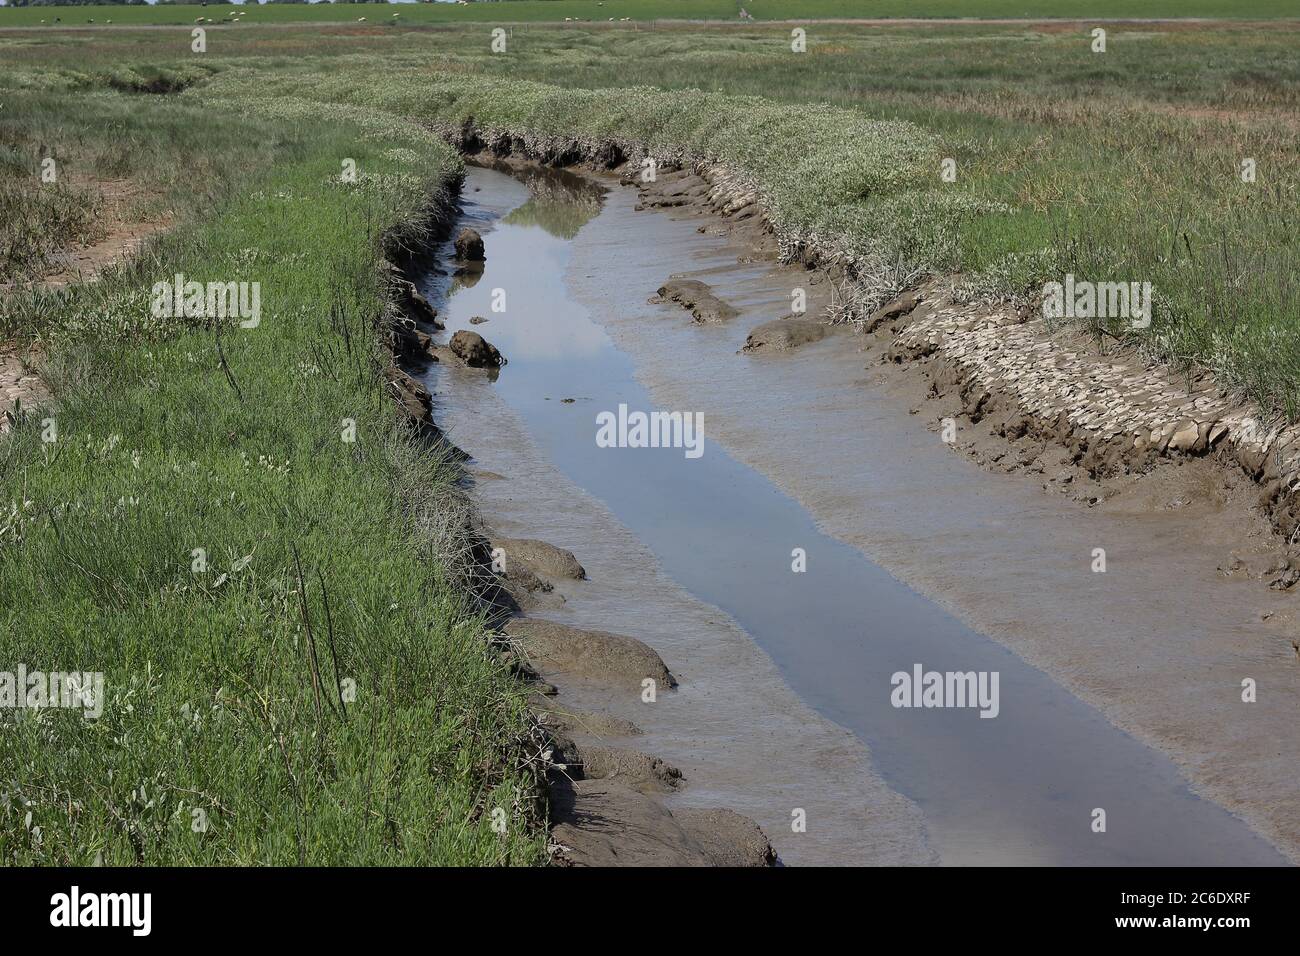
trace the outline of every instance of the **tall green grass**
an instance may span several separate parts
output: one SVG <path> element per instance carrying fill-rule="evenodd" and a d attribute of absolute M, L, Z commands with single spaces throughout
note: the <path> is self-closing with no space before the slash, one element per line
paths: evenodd
<path fill-rule="evenodd" d="M 0 711 L 0 860 L 7 864 L 528 864 L 545 859 L 536 777 L 526 765 L 530 733 L 521 689 L 491 654 L 474 608 L 452 580 L 459 502 L 448 465 L 400 428 L 382 385 L 377 329 L 383 307 L 379 239 L 395 224 L 412 221 L 460 169 L 456 158 L 426 136 L 397 136 L 347 122 L 265 123 L 275 161 L 245 174 L 199 223 L 180 228 L 140 261 L 93 286 L 18 305 L 9 320 L 47 349 L 55 410 L 25 417 L 0 448 L 0 670 L 101 671 L 107 676 L 103 715 L 96 721 L 65 709 Z M 262 324 L 154 319 L 149 286 L 178 272 L 190 279 L 261 282 Z M 196 129 L 188 106 L 166 110 L 177 130 Z M 355 159 L 361 174 L 355 186 L 338 181 L 343 158 Z M 505 810 L 505 833 L 491 826 L 497 807 Z"/>
<path fill-rule="evenodd" d="M 42 83 L 7 91 L 0 115 L 0 283 L 36 281 L 56 267 L 55 254 L 102 240 L 114 227 L 203 216 L 238 183 L 275 162 L 306 154 L 301 140 L 268 123 L 255 123 L 246 117 L 206 113 L 197 103 L 179 103 L 167 96 L 121 96 L 111 91 L 160 86 L 176 90 L 209 73 L 204 69 L 186 66 L 171 70 L 144 65 L 92 71 L 71 70 L 41 77 Z M 13 309 L 0 309 L 0 339 L 16 334 Z M 53 182 L 42 175 L 49 168 Z"/>

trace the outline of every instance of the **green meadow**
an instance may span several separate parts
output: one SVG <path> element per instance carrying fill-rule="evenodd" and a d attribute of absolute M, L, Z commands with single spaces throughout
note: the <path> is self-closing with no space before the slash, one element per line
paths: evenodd
<path fill-rule="evenodd" d="M 460 584 L 463 506 L 447 461 L 399 427 L 380 380 L 379 325 L 384 321 L 379 238 L 399 226 L 408 243 L 419 240 L 420 213 L 456 180 L 460 161 L 442 144 L 412 128 L 306 119 L 291 124 L 206 110 L 199 102 L 138 99 L 108 83 L 65 96 L 34 94 L 3 125 L 10 156 L 24 154 L 26 133 L 58 147 L 66 170 L 142 180 L 184 220 L 138 260 L 95 285 L 8 297 L 5 334 L 41 343 L 57 411 L 22 415 L 0 448 L 0 660 L 33 671 L 103 672 L 102 717 L 88 721 L 78 709 L 7 710 L 0 714 L 0 858 L 7 864 L 506 864 L 544 860 L 538 785 L 522 692 L 483 641 L 483 621 Z M 261 284 L 259 325 L 153 318 L 151 286 L 178 273 L 198 282 L 236 280 Z M 361 170 L 355 185 L 339 181 L 344 154 Z M 507 813 L 505 833 L 491 826 L 497 807 Z"/>

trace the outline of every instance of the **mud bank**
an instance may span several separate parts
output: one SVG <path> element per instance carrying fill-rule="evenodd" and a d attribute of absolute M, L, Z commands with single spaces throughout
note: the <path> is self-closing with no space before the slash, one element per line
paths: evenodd
<path fill-rule="evenodd" d="M 840 434 L 835 425 L 845 425 L 844 435 L 860 429 L 861 405 L 843 401 L 845 383 L 840 373 L 851 374 L 850 389 L 862 379 L 862 362 L 849 346 L 855 339 L 839 328 L 827 340 L 798 345 L 793 351 L 737 357 L 758 317 L 769 318 L 783 297 L 788 304 L 788 276 L 773 267 L 771 254 L 763 255 L 761 248 L 720 241 L 717 234 L 729 227 L 705 216 L 686 233 L 693 238 L 685 241 L 678 225 L 667 242 L 677 255 L 699 268 L 688 275 L 710 285 L 721 301 L 735 303 L 741 316 L 731 322 L 697 324 L 674 303 L 648 309 L 628 308 L 635 287 L 650 293 L 666 277 L 645 266 L 644 249 L 659 247 L 651 234 L 642 231 L 649 221 L 637 224 L 630 193 L 612 193 L 613 212 L 602 212 L 595 225 L 575 228 L 569 221 L 566 234 L 575 236 L 575 267 L 602 262 L 602 256 L 615 252 L 617 266 L 605 264 L 605 273 L 584 276 L 568 274 L 565 283 L 580 293 L 587 312 L 600 315 L 602 324 L 622 350 L 637 358 L 637 377 L 650 383 L 659 407 L 708 409 L 709 421 L 718 422 L 721 411 L 729 409 L 738 419 L 757 429 L 757 436 L 750 436 L 758 448 L 773 451 L 774 457 L 765 464 L 752 456 L 741 429 L 722 415 L 723 437 L 729 450 L 759 466 L 783 488 L 789 490 L 791 465 L 801 477 L 810 462 L 818 465 L 811 473 L 813 495 L 809 497 L 815 504 L 817 495 L 838 482 L 818 482 L 817 478 L 834 478 L 820 472 L 820 459 L 829 453 L 840 455 L 839 483 L 847 476 L 851 484 L 872 461 L 853 458 L 861 452 L 846 441 L 826 439 L 828 434 Z M 726 547 L 716 556 L 690 531 L 656 535 L 661 516 L 683 510 L 680 503 L 665 508 L 642 501 L 629 502 L 616 486 L 587 484 L 597 475 L 581 466 L 582 450 L 590 448 L 590 435 L 580 435 L 580 445 L 556 431 L 565 429 L 560 409 L 579 411 L 609 382 L 603 373 L 591 379 L 590 363 L 562 366 L 559 381 L 577 390 L 569 394 L 528 395 L 529 382 L 540 387 L 546 381 L 536 360 L 543 354 L 562 364 L 570 353 L 589 358 L 594 347 L 599 352 L 598 366 L 619 360 L 596 340 L 588 324 L 553 326 L 546 307 L 554 272 L 563 263 L 548 261 L 543 248 L 528 248 L 530 256 L 541 260 L 542 267 L 509 279 L 510 285 L 528 278 L 531 314 L 513 323 L 508 317 L 493 318 L 487 326 L 505 351 L 519 358 L 494 388 L 481 375 L 466 385 L 459 373 L 452 373 L 443 392 L 440 419 L 453 424 L 450 427 L 461 444 L 473 445 L 472 451 L 479 458 L 481 448 L 494 446 L 493 434 L 512 434 L 500 453 L 503 458 L 484 457 L 477 464 L 483 469 L 477 492 L 483 501 L 495 496 L 502 506 L 488 508 L 495 521 L 499 515 L 515 515 L 522 527 L 504 529 L 515 537 L 539 534 L 578 551 L 588 571 L 597 566 L 587 556 L 596 545 L 592 542 L 612 539 L 625 543 L 619 554 L 627 552 L 627 540 L 607 531 L 584 535 L 583 516 L 593 510 L 580 493 L 577 507 L 556 510 L 550 495 L 539 490 L 554 484 L 555 472 L 540 466 L 523 483 L 515 477 L 524 470 L 511 457 L 519 448 L 531 448 L 539 460 L 558 457 L 567 472 L 583 481 L 600 498 L 613 503 L 618 525 L 631 520 L 638 538 L 652 542 L 655 563 L 669 568 L 677 582 L 688 581 L 697 596 L 702 588 L 722 586 L 716 595 L 704 595 L 716 622 L 720 618 L 738 619 L 751 634 L 759 634 L 763 649 L 770 653 L 788 681 L 805 698 L 819 700 L 818 709 L 858 731 L 860 741 L 871 735 L 873 727 L 892 727 L 890 711 L 870 713 L 880 700 L 874 696 L 866 711 L 861 696 L 864 694 L 862 679 L 878 673 L 882 663 L 878 654 L 894 637 L 884 632 L 871 653 L 878 656 L 861 657 L 861 647 L 816 634 L 817 643 L 797 640 L 784 649 L 780 633 L 772 634 L 771 622 L 785 619 L 769 598 L 789 585 L 764 582 L 758 591 L 755 581 L 720 577 L 711 565 L 727 561 L 726 554 L 745 553 L 746 549 L 766 550 L 774 545 L 732 542 L 730 525 L 722 525 Z M 1232 826 L 1214 816 L 1212 805 L 1202 807 L 1183 788 L 1174 769 L 1159 769 L 1136 743 L 1096 735 L 1089 722 L 1098 720 L 1081 710 L 1055 729 L 1068 729 L 1072 721 L 1079 726 L 1074 745 L 1064 746 L 1062 740 L 1077 732 L 1070 731 L 1052 745 L 1074 762 L 1092 766 L 1094 774 L 1079 774 L 1040 751 L 1039 756 L 999 754 L 1006 744 L 999 744 L 995 734 L 985 742 L 994 749 L 982 750 L 985 745 L 958 724 L 935 730 L 937 737 L 911 723 L 895 739 L 872 740 L 872 747 L 857 751 L 868 773 L 862 779 L 882 783 L 870 757 L 877 746 L 893 789 L 886 785 L 883 790 L 890 800 L 903 799 L 903 806 L 917 805 L 906 799 L 908 791 L 924 797 L 921 808 L 928 812 L 924 828 L 901 841 L 914 860 L 926 854 L 916 852 L 927 845 L 931 836 L 939 834 L 942 860 L 959 861 L 1025 861 L 1031 859 L 1061 862 L 1092 859 L 1130 862 L 1260 862 L 1270 859 L 1267 854 L 1241 850 L 1250 843 L 1231 836 Z M 536 612 L 550 617 L 569 615 L 567 619 L 583 626 L 613 629 L 653 638 L 650 642 L 680 679 L 683 670 L 674 664 L 673 635 L 655 636 L 646 630 L 646 620 L 657 621 L 659 604 L 656 597 L 653 612 L 645 604 L 645 575 L 631 575 L 628 589 L 620 594 L 623 606 L 583 619 L 583 599 L 599 591 L 588 583 L 556 583 L 562 601 Z M 1128 818 L 1127 832 L 1116 834 L 1125 849 L 1118 858 L 1096 844 L 1058 833 L 1054 809 L 1044 801 L 1053 787 L 1066 789 L 1064 807 L 1085 799 L 1097 780 L 1108 780 L 1111 808 L 1124 804 L 1120 816 Z M 996 792 L 1003 809 L 1016 805 L 1016 813 L 1000 823 L 986 810 L 963 803 L 972 782 L 952 781 L 956 789 L 935 789 L 933 765 L 927 770 L 924 761 L 936 759 L 935 752 L 923 757 L 926 750 L 946 746 L 950 739 L 976 760 L 968 769 L 978 779 L 982 773 Z M 946 655 L 963 646 L 985 656 L 998 653 L 982 639 L 907 599 L 889 612 L 905 635 L 910 629 L 915 639 L 934 632 L 941 642 L 931 649 Z M 702 747 L 699 728 L 718 722 L 717 708 L 702 707 L 698 713 L 699 724 L 669 728 L 679 736 L 661 746 L 645 747 L 645 741 L 637 739 L 636 745 L 667 757 L 686 772 L 688 793 L 700 785 L 679 755 L 693 751 L 709 753 L 711 747 L 725 758 L 744 733 Z M 805 623 L 826 615 L 812 607 L 834 608 L 843 603 L 849 613 L 843 622 L 819 621 L 814 627 L 821 632 L 823 623 L 848 634 L 859 628 L 855 599 L 843 600 L 843 594 L 858 594 L 862 589 L 862 581 L 846 579 L 838 594 L 808 606 Z M 1023 699 L 1040 701 L 1014 720 L 1031 719 L 1031 727 L 1060 724 L 1059 718 L 1030 718 L 1033 708 L 1045 705 L 1058 694 L 1042 677 L 1023 671 L 1023 664 L 997 657 L 998 666 L 1008 673 L 1025 673 L 1021 681 L 1038 688 Z M 757 485 L 740 495 L 751 513 L 765 515 L 769 523 L 775 518 L 777 541 L 790 534 L 781 515 L 789 513 L 789 506 Z M 820 563 L 859 568 L 861 560 L 839 550 L 837 542 L 817 539 L 818 531 L 794 530 L 801 543 L 814 542 L 809 551 Z M 916 482 L 914 475 L 882 507 L 898 512 L 887 516 L 904 519 L 902 533 L 917 520 Z M 476 285 L 460 291 L 446 314 L 449 328 L 481 317 L 486 310 L 474 301 L 479 292 Z M 779 756 L 745 754 L 737 772 L 753 776 L 758 765 L 766 768 L 768 776 L 779 776 L 791 753 L 771 748 L 767 753 Z M 1006 789 L 1017 759 L 1031 761 L 1039 775 L 1038 789 L 1027 802 L 1024 795 Z M 866 832 L 865 841 L 878 849 L 895 835 L 908 832 L 909 826 L 896 827 L 898 820 L 879 822 Z M 799 363 L 809 362 L 794 372 L 789 386 L 772 391 L 772 380 L 758 373 L 758 369 L 796 369 Z M 629 250 L 617 250 L 615 237 L 637 233 L 632 253 L 638 253 L 642 264 L 632 271 L 622 259 Z M 836 503 L 849 506 L 850 517 L 871 490 L 856 486 L 841 490 Z M 827 766 L 815 766 L 811 776 L 804 776 L 799 792 L 822 792 L 827 775 Z M 882 543 L 862 536 L 860 527 L 837 535 L 870 553 Z M 700 651 L 703 634 L 690 634 L 676 646 L 688 661 Z M 833 388 L 809 387 L 809 377 L 827 377 L 828 356 L 840 356 L 833 371 Z M 492 246 L 509 238 L 504 234 L 519 224 L 511 221 L 500 233 L 485 232 L 490 270 L 493 262 Z M 754 483 L 741 472 L 728 472 L 724 484 L 732 494 Z M 900 410 L 901 448 L 907 448 L 907 435 L 915 439 L 918 424 Z M 752 793 L 753 815 L 767 826 L 762 814 L 774 816 L 764 794 Z M 864 836 L 860 826 L 836 826 L 833 842 Z M 667 708 L 654 708 L 619 720 L 640 723 L 635 717 L 669 713 Z M 514 429 L 503 429 L 500 405 L 513 412 Z M 521 196 L 515 199 L 533 207 L 522 219 L 538 222 L 536 203 Z M 1068 697 L 1050 706 L 1058 711 L 1078 707 Z M 682 555 L 677 539 L 685 539 L 698 555 Z M 814 860 L 813 847 L 808 842 L 792 841 Z M 673 490 L 672 476 L 650 477 Z M 738 604 L 727 604 L 729 594 L 749 595 Z M 882 587 L 881 598 L 891 594 L 885 582 L 869 585 L 873 590 Z M 818 405 L 815 417 L 801 413 L 809 403 Z M 694 521 L 688 507 L 674 522 Z M 624 475 L 624 482 L 645 481 L 646 475 Z M 780 830 L 769 830 L 784 855 Z M 717 522 L 720 512 L 716 508 L 702 522 Z M 788 563 L 789 542 L 777 545 Z M 533 508 L 530 502 L 541 497 L 548 508 Z M 593 699 L 586 712 L 599 711 L 600 699 Z M 819 421 L 817 417 L 832 412 L 833 424 Z M 698 393 L 702 386 L 711 394 L 703 404 Z M 952 559 L 941 547 L 935 551 L 944 561 Z M 677 214 L 689 212 L 681 203 L 673 203 Z M 1056 845 L 1033 848 L 1034 842 L 1045 840 Z M 955 463 L 947 448 L 941 445 L 947 463 Z M 854 571 L 849 577 L 865 573 L 871 580 L 870 568 Z M 674 691 L 673 702 L 684 699 L 683 690 Z M 502 280 L 500 273 L 484 285 L 496 285 Z M 614 626 L 620 612 L 628 626 Z M 822 510 L 808 509 L 826 524 Z M 880 615 L 881 609 L 869 610 L 865 619 Z M 935 624 L 914 628 L 930 616 Z M 725 781 L 713 764 L 713 778 Z M 687 693 L 693 684 L 684 679 L 682 686 Z M 609 570 L 600 572 L 600 580 L 608 580 Z M 999 760 L 1012 762 L 1001 772 Z M 791 637 L 800 633 L 792 620 Z M 927 442 L 934 443 L 929 433 L 920 432 Z M 670 401 L 668 390 L 680 385 Z M 789 813 L 790 803 L 785 801 L 782 814 Z M 898 604 L 899 596 L 889 597 L 890 604 Z M 787 612 L 804 606 L 793 602 Z M 561 404 L 561 398 L 573 399 L 573 404 Z M 1001 580 L 1002 591 L 1013 581 Z M 552 228 L 563 224 L 562 218 L 551 223 Z M 544 596 L 553 602 L 557 597 L 553 592 Z M 944 764 L 960 756 L 942 757 Z M 1139 834 L 1130 829 L 1139 820 Z M 987 494 L 987 488 L 975 489 L 977 494 Z M 618 566 L 617 555 L 612 557 L 611 566 Z M 654 512 L 646 522 L 647 506 Z M 906 617 L 921 615 L 909 624 Z M 989 856 L 992 845 L 1001 848 Z M 737 387 L 748 381 L 747 391 Z M 916 558 L 916 550 L 903 551 Z M 730 613 L 719 616 L 718 607 Z M 882 435 L 867 436 L 878 442 Z M 978 520 L 987 520 L 988 515 L 977 515 Z M 960 778 L 956 770 L 946 775 Z M 681 800 L 681 795 L 670 796 L 670 800 Z M 836 671 L 844 678 L 837 684 Z M 1232 850 L 1233 839 L 1241 845 Z M 570 304 L 562 310 L 576 311 Z"/>

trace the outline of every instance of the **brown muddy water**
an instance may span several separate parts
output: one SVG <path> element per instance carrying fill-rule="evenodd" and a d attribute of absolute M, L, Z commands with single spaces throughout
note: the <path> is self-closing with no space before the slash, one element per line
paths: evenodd
<path fill-rule="evenodd" d="M 540 537 L 575 552 L 590 578 L 561 587 L 567 601 L 537 616 L 629 634 L 657 648 L 681 685 L 652 704 L 616 691 L 563 687 L 561 705 L 626 716 L 646 732 L 626 743 L 682 768 L 688 784 L 671 802 L 732 808 L 757 820 L 788 863 L 1275 865 L 1287 860 L 1243 820 L 1197 793 L 1171 757 L 1118 727 L 1090 702 L 1087 665 L 1048 674 L 1075 633 L 1122 632 L 1121 647 L 1156 640 L 1186 619 L 1157 607 L 1131 621 L 1121 616 L 1153 602 L 1131 576 L 1086 574 L 1090 549 L 1098 540 L 1125 556 L 1124 544 L 1077 527 L 1077 516 L 1013 480 L 982 472 L 948 452 L 898 401 L 875 395 L 857 347 L 840 334 L 787 356 L 736 355 L 750 327 L 788 312 L 790 280 L 768 264 L 737 265 L 735 247 L 696 231 L 700 220 L 634 210 L 636 192 L 570 174 L 528 174 L 526 183 L 498 171 L 471 169 L 464 192 L 465 222 L 484 234 L 487 262 L 482 276 L 457 280 L 434 268 L 421 282 L 452 331 L 472 328 L 510 360 L 495 378 L 472 369 L 432 369 L 436 419 L 471 457 L 481 510 L 501 535 Z M 703 455 L 691 458 L 683 448 L 599 448 L 596 416 L 620 407 L 704 413 Z M 972 707 L 897 707 L 892 675 L 928 671 L 997 674 L 996 717 Z M 696 326 L 678 306 L 645 301 L 667 277 L 699 274 L 743 314 L 725 325 Z M 1083 638 L 1064 657 L 1113 652 L 1107 641 Z M 1151 687 L 1153 700 L 1187 698 L 1189 687 Z M 1060 553 L 1075 548 L 1084 573 L 1066 574 Z M 1228 707 L 1208 704 L 1192 711 L 1222 722 Z M 1133 668 L 1140 672 L 1151 651 L 1132 650 Z M 794 549 L 806 554 L 806 572 L 792 571 Z M 1105 811 L 1105 832 L 1093 832 L 1097 809 Z M 806 812 L 806 831 L 791 826 L 798 809 Z"/>

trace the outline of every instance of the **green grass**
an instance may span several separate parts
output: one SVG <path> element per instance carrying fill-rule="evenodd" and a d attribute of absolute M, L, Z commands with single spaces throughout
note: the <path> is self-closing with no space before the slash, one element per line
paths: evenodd
<path fill-rule="evenodd" d="M 598 22 L 629 17 L 635 20 L 737 20 L 742 5 L 756 20 L 875 18 L 1203 18 L 1261 19 L 1300 16 L 1291 0 L 995 0 L 737 0 L 512 0 L 500 3 L 333 4 L 201 5 L 48 7 L 0 7 L 0 26 L 55 26 L 55 17 L 68 26 L 101 25 L 111 19 L 114 25 L 193 25 L 199 16 L 218 22 L 243 8 L 248 11 L 239 30 L 255 24 L 354 22 L 364 16 L 369 25 L 392 19 L 393 12 L 403 24 L 446 24 L 472 22 L 524 23 L 561 22 L 568 18 Z"/>
<path fill-rule="evenodd" d="M 490 653 L 475 612 L 456 581 L 454 472 L 398 425 L 379 378 L 380 235 L 415 216 L 460 170 L 456 158 L 425 134 L 371 123 L 214 115 L 198 105 L 75 92 L 62 108 L 107 120 L 119 108 L 134 109 L 140 169 L 165 161 L 170 140 L 203 142 L 215 122 L 251 147 L 201 221 L 179 228 L 140 261 L 94 286 L 5 305 L 21 333 L 47 350 L 57 413 L 26 417 L 0 447 L 0 669 L 102 671 L 108 700 L 98 721 L 67 710 L 0 712 L 0 860 L 7 864 L 527 864 L 545 860 L 535 777 L 525 768 L 527 726 L 522 690 Z M 151 319 L 149 286 L 180 271 L 191 279 L 261 282 L 261 327 Z M 337 181 L 343 157 L 355 158 L 362 177 L 355 186 Z M 504 835 L 490 826 L 497 806 L 508 814 Z M 356 421 L 356 442 L 343 441 L 344 419 Z M 47 120 L 61 108 L 35 95 Z M 194 569 L 196 548 L 206 553 L 206 569 Z"/>

